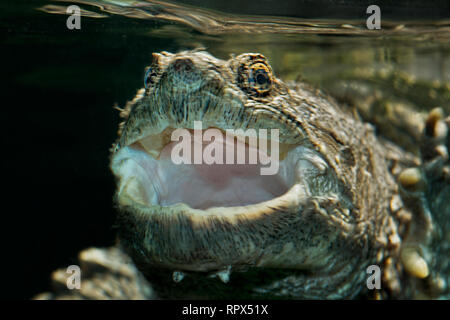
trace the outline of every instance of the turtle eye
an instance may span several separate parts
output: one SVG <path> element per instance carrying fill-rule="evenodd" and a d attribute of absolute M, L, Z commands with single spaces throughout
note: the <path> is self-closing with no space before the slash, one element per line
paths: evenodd
<path fill-rule="evenodd" d="M 150 67 L 147 68 L 144 78 L 144 84 L 145 88 L 147 88 L 154 84 L 156 76 L 157 76 L 156 72 Z"/>
<path fill-rule="evenodd" d="M 270 71 L 266 65 L 262 63 L 255 63 L 249 67 L 248 78 L 248 83 L 250 88 L 254 90 L 259 94 L 263 94 L 267 93 L 270 89 L 272 84 L 271 76 L 270 75 Z"/>

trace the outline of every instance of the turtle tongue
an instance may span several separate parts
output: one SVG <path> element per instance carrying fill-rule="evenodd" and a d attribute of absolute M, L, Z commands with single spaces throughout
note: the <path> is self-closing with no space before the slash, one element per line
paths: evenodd
<path fill-rule="evenodd" d="M 165 181 L 168 192 L 160 197 L 160 205 L 169 205 L 179 202 L 187 204 L 194 208 L 201 209 L 206 209 L 213 206 L 218 207 L 242 206 L 259 203 L 281 195 L 286 192 L 288 188 L 281 177 L 275 175 L 271 176 L 261 175 L 261 164 L 259 160 L 267 158 L 267 154 L 254 146 L 250 146 L 238 139 L 224 135 L 219 129 L 208 129 L 215 130 L 214 138 L 210 139 L 205 134 L 204 141 L 191 131 L 186 130 L 182 140 L 178 142 L 172 141 L 162 149 L 158 163 L 160 175 Z"/>

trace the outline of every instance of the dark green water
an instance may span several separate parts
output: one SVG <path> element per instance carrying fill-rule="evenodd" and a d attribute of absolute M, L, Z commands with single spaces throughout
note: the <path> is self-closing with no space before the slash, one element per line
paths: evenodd
<path fill-rule="evenodd" d="M 310 82 L 325 88 L 331 81 L 360 69 L 386 69 L 404 72 L 425 83 L 436 83 L 439 88 L 450 88 L 450 22 L 448 2 L 382 1 L 382 31 L 369 31 L 365 27 L 367 1 L 323 1 L 321 6 L 308 1 L 287 1 L 283 4 L 267 1 L 242 3 L 237 1 L 211 2 L 208 6 L 216 11 L 206 11 L 184 6 L 174 8 L 166 5 L 133 1 L 110 2 L 88 1 L 79 4 L 83 11 L 80 30 L 67 30 L 65 9 L 70 3 L 58 1 L 15 1 L 0 3 L 2 74 L 2 136 L 4 153 L 2 161 L 8 191 L 4 194 L 1 229 L 4 239 L 2 265 L 6 283 L 0 295 L 5 298 L 29 298 L 38 293 L 49 289 L 49 277 L 52 270 L 75 263 L 77 252 L 89 246 L 108 246 L 114 243 L 114 209 L 112 205 L 114 182 L 108 168 L 109 148 L 115 139 L 119 120 L 113 104 L 124 105 L 143 84 L 144 67 L 151 63 L 151 53 L 165 50 L 171 52 L 203 46 L 214 55 L 226 59 L 231 53 L 260 52 L 269 58 L 278 77 L 294 80 L 300 76 Z M 424 94 L 394 90 L 394 94 L 408 96 L 426 110 L 440 105 L 449 111 L 450 96 L 439 91 Z M 197 5 L 202 1 L 184 1 L 185 4 Z"/>

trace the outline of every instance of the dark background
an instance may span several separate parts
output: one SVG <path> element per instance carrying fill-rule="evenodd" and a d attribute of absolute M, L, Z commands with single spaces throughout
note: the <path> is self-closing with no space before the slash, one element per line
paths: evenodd
<path fill-rule="evenodd" d="M 158 26 L 160 22 L 128 19 L 124 17 L 88 20 L 79 31 L 70 31 L 65 26 L 67 16 L 46 14 L 35 9 L 52 1 L 16 1 L 9 3 L 2 1 L 0 5 L 0 50 L 2 70 L 0 84 L 1 96 L 2 162 L 3 184 L 1 214 L 1 298 L 26 299 L 49 289 L 50 272 L 77 262 L 77 253 L 84 248 L 94 246 L 109 246 L 114 244 L 114 210 L 113 206 L 114 180 L 109 168 L 109 149 L 114 141 L 119 120 L 117 111 L 113 110 L 113 104 L 124 105 L 142 85 L 143 69 L 151 61 L 151 51 L 176 51 L 180 49 L 173 38 L 142 38 L 146 31 Z M 314 18 L 355 18 L 371 1 L 251 1 L 187 1 L 181 1 L 190 4 L 208 4 L 212 8 L 233 13 L 281 15 Z M 448 15 L 448 1 L 381 1 L 386 5 L 381 17 L 440 19 Z"/>
<path fill-rule="evenodd" d="M 223 1 L 201 0 L 180 0 L 176 2 L 197 6 L 209 8 L 223 12 L 250 15 L 256 14 L 261 15 L 282 16 L 303 18 L 338 19 L 361 19 L 361 12 L 366 12 L 366 8 L 372 4 L 380 6 L 382 13 L 382 19 L 405 20 L 430 19 L 444 19 L 449 17 L 450 3 L 446 0 L 436 0 L 432 1 L 420 0 L 314 0 L 229 0 Z"/>
<path fill-rule="evenodd" d="M 143 67 L 150 63 L 152 50 L 175 50 L 169 40 L 146 42 L 139 41 L 134 34 L 135 21 L 121 17 L 112 21 L 94 19 L 77 31 L 71 31 L 65 28 L 67 16 L 45 14 L 34 9 L 49 2 L 37 1 L 17 1 L 12 5 L 0 4 L 0 24 L 2 29 L 0 51 L 2 64 L 1 91 L 2 164 L 3 184 L 1 214 L 1 298 L 26 299 L 49 289 L 50 272 L 77 262 L 77 255 L 80 250 L 93 246 L 100 247 L 114 245 L 114 211 L 113 206 L 114 180 L 109 168 L 109 149 L 115 140 L 119 121 L 118 112 L 112 108 L 115 103 L 123 106 L 143 84 Z M 127 25 L 127 31 L 118 28 Z"/>

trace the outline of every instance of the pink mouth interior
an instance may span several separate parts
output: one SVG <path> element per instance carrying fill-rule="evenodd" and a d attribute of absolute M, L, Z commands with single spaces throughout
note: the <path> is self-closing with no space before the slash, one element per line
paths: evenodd
<path fill-rule="evenodd" d="M 154 187 L 158 194 L 159 205 L 167 206 L 179 203 L 184 203 L 196 209 L 206 209 L 212 207 L 221 207 L 244 206 L 258 203 L 272 199 L 281 195 L 288 191 L 289 186 L 286 181 L 285 172 L 280 167 L 279 173 L 274 175 L 261 175 L 261 166 L 267 167 L 271 164 L 261 164 L 258 160 L 268 155 L 254 147 L 232 139 L 228 139 L 224 136 L 212 142 L 204 142 L 194 139 L 191 133 L 191 158 L 181 153 L 181 157 L 191 164 L 174 164 L 172 152 L 179 142 L 171 142 L 165 146 L 161 152 L 159 161 L 147 155 L 136 160 L 142 168 L 147 171 Z M 199 149 L 204 151 L 207 146 L 217 146 L 223 149 L 222 164 L 205 164 L 205 158 L 201 157 L 201 164 L 194 164 L 194 151 Z M 237 146 L 245 146 L 245 164 L 236 164 Z M 234 147 L 234 164 L 226 164 L 226 151 Z M 258 162 L 254 164 L 249 164 L 249 151 L 256 151 Z M 278 161 L 277 157 L 273 157 L 270 161 Z"/>

